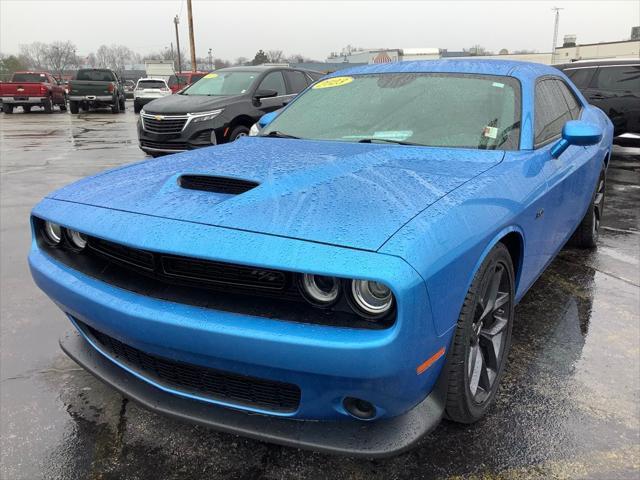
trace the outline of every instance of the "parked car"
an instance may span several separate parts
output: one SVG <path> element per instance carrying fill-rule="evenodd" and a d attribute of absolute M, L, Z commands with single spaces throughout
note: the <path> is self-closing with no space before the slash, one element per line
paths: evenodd
<path fill-rule="evenodd" d="M 139 80 L 138 79 L 134 92 L 134 112 L 139 113 L 143 106 L 152 101 L 173 94 L 165 81 L 160 79 L 144 78 Z"/>
<path fill-rule="evenodd" d="M 170 77 L 168 81 L 168 85 L 173 93 L 176 93 L 186 87 L 199 80 L 210 72 L 206 72 L 199 71 L 197 72 L 184 72 L 176 73 Z"/>
<path fill-rule="evenodd" d="M 515 306 L 568 240 L 577 247 L 595 247 L 603 212 L 606 172 L 612 146 L 613 125 L 600 109 L 593 107 L 560 71 L 548 66 L 514 61 L 466 60 L 385 63 L 344 70 L 318 82 L 291 102 L 258 135 L 212 149 L 189 152 L 100 173 L 50 194 L 34 208 L 31 219 L 34 235 L 29 260 L 34 280 L 70 318 L 74 330 L 61 339 L 62 348 L 82 366 L 135 401 L 155 411 L 270 442 L 368 457 L 394 454 L 412 446 L 445 415 L 456 422 L 469 423 L 479 420 L 492 407 L 508 356 Z M 240 75 L 228 85 L 255 93 L 268 89 Z"/>
<path fill-rule="evenodd" d="M 78 114 L 80 109 L 87 111 L 99 108 L 110 108 L 113 113 L 124 113 L 126 97 L 123 83 L 116 73 L 109 69 L 80 69 L 77 73 L 75 79 L 69 82 L 69 103 L 71 114 Z"/>
<path fill-rule="evenodd" d="M 46 72 L 28 71 L 16 72 L 13 74 L 10 82 L 0 82 L 0 98 L 2 96 L 3 112 L 7 114 L 12 114 L 15 107 L 22 107 L 25 113 L 29 113 L 32 107 L 36 106 L 44 109 L 48 114 L 53 112 L 54 106 L 58 105 L 63 112 L 67 109 L 65 90 L 53 76 Z"/>
<path fill-rule="evenodd" d="M 141 149 L 153 156 L 230 142 L 248 134 L 251 127 L 263 114 L 280 108 L 322 74 L 316 72 L 280 67 L 234 67 L 217 70 L 176 94 L 155 101 L 142 111 L 138 124 L 138 135 Z"/>
<path fill-rule="evenodd" d="M 629 60 L 613 59 L 615 60 L 582 61 L 554 66 L 564 72 L 580 90 L 590 103 L 603 110 L 609 117 L 613 123 L 615 136 L 630 133 L 640 134 L 640 59 Z"/>
<path fill-rule="evenodd" d="M 133 99 L 134 97 L 134 91 L 136 84 L 137 83 L 132 80 L 125 80 L 124 85 L 125 95 L 126 99 Z"/>

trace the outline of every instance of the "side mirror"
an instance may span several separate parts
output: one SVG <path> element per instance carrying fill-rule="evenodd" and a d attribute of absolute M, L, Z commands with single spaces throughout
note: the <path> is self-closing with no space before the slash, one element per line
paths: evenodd
<path fill-rule="evenodd" d="M 603 133 L 602 129 L 598 126 L 581 120 L 573 120 L 567 122 L 564 126 L 562 132 L 562 138 L 551 148 L 551 154 L 553 158 L 558 158 L 570 145 L 583 146 L 594 145 L 601 140 Z"/>
<path fill-rule="evenodd" d="M 263 98 L 269 98 L 274 97 L 278 95 L 278 93 L 276 90 L 266 89 L 259 89 L 254 93 L 254 97 L 257 101 Z"/>
<path fill-rule="evenodd" d="M 275 110 L 277 111 L 270 112 L 262 116 L 257 122 L 260 129 L 264 128 L 265 127 L 274 120 L 276 116 L 280 113 L 280 110 Z"/>

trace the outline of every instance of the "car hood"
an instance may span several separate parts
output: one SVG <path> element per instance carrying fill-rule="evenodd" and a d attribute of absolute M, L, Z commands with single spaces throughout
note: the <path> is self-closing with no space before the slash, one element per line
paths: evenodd
<path fill-rule="evenodd" d="M 52 194 L 51 198 L 148 215 L 374 251 L 380 248 L 389 237 L 420 212 L 458 186 L 500 162 L 504 154 L 498 151 L 434 148 L 392 145 L 247 137 L 233 143 L 164 157 L 127 166 L 81 180 Z M 258 186 L 240 194 L 229 194 L 183 188 L 178 181 L 181 176 L 190 174 L 236 178 L 256 182 Z"/>
<path fill-rule="evenodd" d="M 157 114 L 182 114 L 200 112 L 204 112 L 224 107 L 244 97 L 241 96 L 212 96 L 172 94 L 160 99 L 152 101 L 144 107 L 145 112 Z"/>

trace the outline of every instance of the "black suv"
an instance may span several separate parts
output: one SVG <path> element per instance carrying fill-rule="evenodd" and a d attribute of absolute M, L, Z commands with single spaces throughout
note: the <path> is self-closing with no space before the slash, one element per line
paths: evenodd
<path fill-rule="evenodd" d="M 583 61 L 553 66 L 564 72 L 580 90 L 590 103 L 602 109 L 609 117 L 613 123 L 615 136 L 627 133 L 640 134 L 640 60 L 602 60 L 600 61 Z"/>
<path fill-rule="evenodd" d="M 281 108 L 309 85 L 322 76 L 319 72 L 283 67 L 261 66 L 222 68 L 210 73 L 178 93 L 148 103 L 142 111 L 138 123 L 138 133 L 141 149 L 152 156 L 182 151 L 229 142 L 248 134 L 252 125 L 264 114 Z"/>

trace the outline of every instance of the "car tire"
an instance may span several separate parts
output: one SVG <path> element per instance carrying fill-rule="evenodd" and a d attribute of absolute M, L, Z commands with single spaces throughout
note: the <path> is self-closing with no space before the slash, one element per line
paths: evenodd
<path fill-rule="evenodd" d="M 493 404 L 505 367 L 510 345 L 514 314 L 514 273 L 512 260 L 508 250 L 504 244 L 498 243 L 489 253 L 478 270 L 466 295 L 457 324 L 450 352 L 446 409 L 446 414 L 449 419 L 462 423 L 472 423 L 482 418 Z"/>
<path fill-rule="evenodd" d="M 30 113 L 31 111 L 31 106 L 23 106 L 23 112 L 26 113 Z"/>
<path fill-rule="evenodd" d="M 67 111 L 67 100 L 66 95 L 63 99 L 63 104 L 62 102 L 59 106 L 61 111 Z"/>
<path fill-rule="evenodd" d="M 571 246 L 579 248 L 588 249 L 596 248 L 599 235 L 599 231 L 604 209 L 605 201 L 606 176 L 603 170 L 599 177 L 587 211 L 581 222 L 567 244 Z"/>
<path fill-rule="evenodd" d="M 13 112 L 14 106 L 12 105 L 3 104 L 3 110 L 4 114 L 12 114 Z"/>
<path fill-rule="evenodd" d="M 111 112 L 112 114 L 116 114 L 120 113 L 120 106 L 119 99 L 115 99 L 117 100 L 111 105 Z"/>
<path fill-rule="evenodd" d="M 243 136 L 248 136 L 250 129 L 244 126 L 239 126 L 235 128 L 234 128 L 229 137 L 229 142 L 232 142 Z"/>
<path fill-rule="evenodd" d="M 122 98 L 120 101 L 120 113 L 125 113 L 126 106 L 126 102 L 125 98 Z"/>
<path fill-rule="evenodd" d="M 141 110 L 141 106 L 136 102 L 134 102 L 134 113 L 139 113 Z"/>
<path fill-rule="evenodd" d="M 45 113 L 47 113 L 49 114 L 53 112 L 53 100 L 50 98 L 49 98 L 44 101 L 43 106 Z"/>
<path fill-rule="evenodd" d="M 69 104 L 69 109 L 71 114 L 78 114 L 79 112 L 79 103 L 76 101 L 70 101 Z"/>

